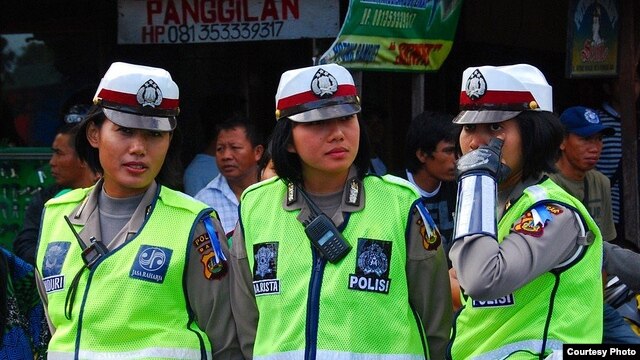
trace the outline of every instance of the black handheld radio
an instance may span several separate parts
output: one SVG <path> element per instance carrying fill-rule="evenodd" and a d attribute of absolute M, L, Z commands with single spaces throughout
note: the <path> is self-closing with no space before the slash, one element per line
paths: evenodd
<path fill-rule="evenodd" d="M 330 218 L 320 210 L 317 206 L 300 187 L 296 187 L 309 205 L 311 212 L 311 218 L 304 223 L 305 228 L 305 232 L 311 243 L 320 253 L 322 256 L 332 263 L 336 263 L 346 256 L 351 249 L 351 245 L 344 238 L 339 230 L 335 226 Z"/>

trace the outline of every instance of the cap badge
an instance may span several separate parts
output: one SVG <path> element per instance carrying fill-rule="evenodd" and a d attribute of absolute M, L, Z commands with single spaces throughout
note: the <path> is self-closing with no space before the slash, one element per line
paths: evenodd
<path fill-rule="evenodd" d="M 592 111 L 590 110 L 586 110 L 584 114 L 584 118 L 590 123 L 594 124 L 598 124 L 599 123 L 599 119 L 597 115 Z"/>
<path fill-rule="evenodd" d="M 136 96 L 138 103 L 144 107 L 148 106 L 155 107 L 161 104 L 163 99 L 162 92 L 156 82 L 151 79 L 149 79 L 140 87 L 138 91 Z"/>
<path fill-rule="evenodd" d="M 468 77 L 466 84 L 466 88 L 465 90 L 468 97 L 472 100 L 477 100 L 485 94 L 487 86 L 486 81 L 484 77 L 480 71 L 477 69 Z"/>
<path fill-rule="evenodd" d="M 317 97 L 322 98 L 328 98 L 333 96 L 337 92 L 338 88 L 338 82 L 335 77 L 328 72 L 321 68 L 315 74 L 312 80 L 311 85 L 311 90 Z"/>

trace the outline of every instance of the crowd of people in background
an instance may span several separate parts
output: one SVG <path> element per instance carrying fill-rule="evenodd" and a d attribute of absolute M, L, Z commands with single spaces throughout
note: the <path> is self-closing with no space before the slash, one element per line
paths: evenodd
<path fill-rule="evenodd" d="M 622 208 L 621 121 L 618 110 L 622 99 L 616 79 L 606 84 L 607 101 L 599 109 L 580 106 L 554 110 L 552 90 L 543 73 L 530 64 L 470 67 L 462 73 L 459 114 L 425 111 L 409 121 L 402 164 L 384 163 L 380 155 L 380 131 L 373 130 L 350 72 L 338 64 L 325 64 L 284 71 L 275 94 L 275 125 L 267 138 L 243 112 L 243 103 L 237 96 L 216 102 L 221 111 L 202 110 L 205 146 L 183 170 L 177 147 L 181 140 L 178 86 L 165 69 L 118 62 L 111 64 L 91 99 L 64 105 L 63 122 L 52 145 L 51 170 L 57 183 L 34 196 L 12 250 L 0 251 L 0 359 L 56 358 L 379 359 L 562 358 L 563 343 L 640 344 L 640 315 L 625 305 L 640 307 L 640 255 L 625 236 Z M 640 82 L 636 79 L 636 102 L 640 91 Z M 615 285 L 615 303 L 609 295 Z"/>

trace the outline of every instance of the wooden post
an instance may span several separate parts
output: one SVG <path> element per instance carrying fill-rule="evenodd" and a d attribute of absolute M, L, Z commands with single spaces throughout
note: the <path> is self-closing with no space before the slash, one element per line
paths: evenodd
<path fill-rule="evenodd" d="M 621 11 L 619 61 L 620 69 L 619 74 L 620 84 L 620 92 L 623 96 L 621 103 L 622 153 L 622 167 L 624 175 L 622 179 L 622 206 L 624 210 L 624 218 L 620 220 L 624 222 L 625 234 L 620 234 L 640 248 L 639 203 L 638 184 L 638 149 L 637 138 L 638 130 L 635 106 L 635 93 L 634 86 L 637 62 L 635 43 L 635 31 L 634 27 L 635 9 L 634 2 L 628 1 L 620 1 Z"/>
<path fill-rule="evenodd" d="M 425 81 L 425 77 L 424 73 L 417 73 L 412 76 L 412 99 L 411 103 L 412 109 L 412 114 L 411 112 L 412 119 L 424 111 L 424 106 L 425 86 L 424 88 Z"/>

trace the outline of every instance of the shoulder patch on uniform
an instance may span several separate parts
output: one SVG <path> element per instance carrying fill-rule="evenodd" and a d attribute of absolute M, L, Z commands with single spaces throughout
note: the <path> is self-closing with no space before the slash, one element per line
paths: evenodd
<path fill-rule="evenodd" d="M 558 215 L 564 212 L 563 211 L 560 207 L 559 207 L 555 205 L 551 204 L 547 204 L 546 207 L 546 209 L 554 215 Z"/>
<path fill-rule="evenodd" d="M 424 249 L 428 251 L 432 251 L 438 249 L 442 242 L 442 236 L 438 228 L 422 202 L 420 202 L 415 205 L 414 214 L 417 210 L 421 216 L 417 217 L 416 224 L 419 228 L 419 232 L 421 236 Z"/>
<path fill-rule="evenodd" d="M 557 206 L 552 204 L 538 204 L 528 211 L 520 218 L 519 222 L 514 225 L 514 231 L 527 235 L 537 237 L 541 237 L 544 231 L 544 227 L 553 220 L 553 216 L 560 214 L 564 211 Z"/>
<path fill-rule="evenodd" d="M 514 226 L 513 229 L 517 232 L 526 235 L 536 237 L 541 237 L 543 233 L 543 226 L 539 223 L 535 221 L 531 211 L 527 211 Z"/>
<path fill-rule="evenodd" d="M 203 275 L 206 279 L 211 280 L 222 276 L 227 273 L 225 267 L 220 268 L 218 264 L 223 263 L 216 256 L 215 251 L 213 251 L 212 243 L 209 234 L 206 232 L 193 239 L 192 244 L 196 249 L 200 255 L 200 261 L 203 266 Z"/>

